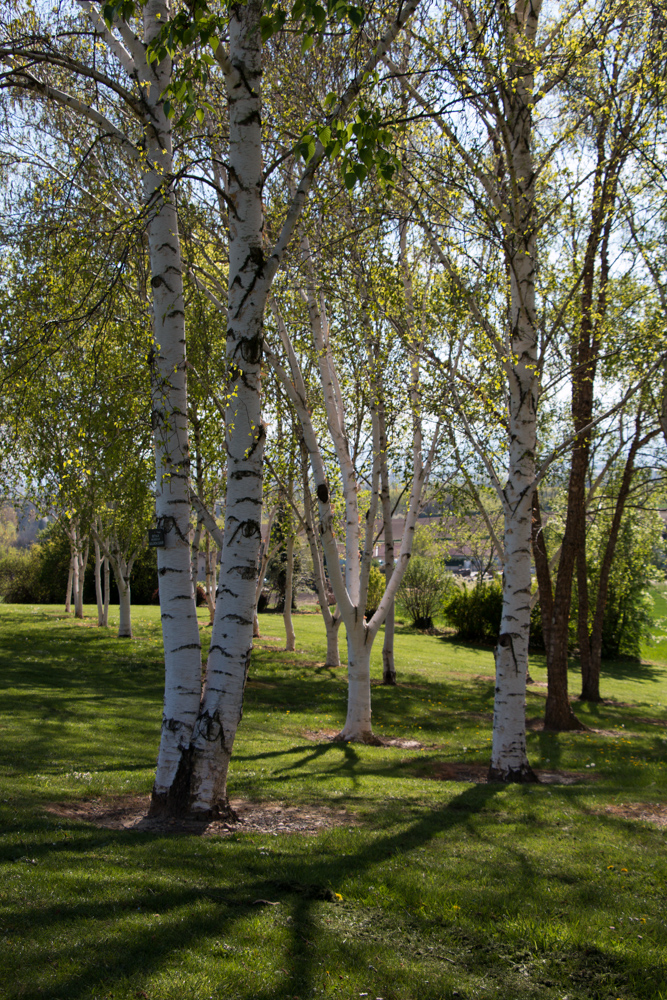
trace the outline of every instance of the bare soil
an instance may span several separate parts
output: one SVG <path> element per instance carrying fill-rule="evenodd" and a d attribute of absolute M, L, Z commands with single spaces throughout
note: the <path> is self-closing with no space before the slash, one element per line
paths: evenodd
<path fill-rule="evenodd" d="M 607 806 L 604 811 L 607 814 L 629 820 L 650 822 L 660 827 L 667 828 L 667 804 L 663 803 L 636 803 L 634 804 L 616 804 Z"/>
<path fill-rule="evenodd" d="M 483 784 L 488 783 L 488 764 L 446 762 L 433 765 L 432 776 L 435 780 L 449 781 L 471 782 Z M 541 783 L 548 784 L 573 785 L 579 782 L 592 780 L 593 775 L 559 770 L 537 770 L 533 771 Z"/>
<path fill-rule="evenodd" d="M 638 735 L 624 729 L 608 730 L 582 726 L 578 729 L 567 730 L 568 734 L 594 734 L 600 736 L 615 738 L 618 737 L 632 737 Z M 544 731 L 544 720 L 540 717 L 526 719 L 526 728 L 531 731 L 536 732 Z"/>
<path fill-rule="evenodd" d="M 395 747 L 403 749 L 423 749 L 425 745 L 414 739 L 396 737 L 396 738 L 374 734 L 373 740 L 364 745 L 383 747 Z M 338 730 L 328 729 L 324 729 L 317 731 L 304 731 L 303 736 L 307 739 L 313 742 L 334 742 L 338 734 Z"/>
<path fill-rule="evenodd" d="M 50 814 L 64 819 L 84 822 L 107 829 L 174 834 L 193 834 L 205 836 L 227 836 L 239 832 L 254 832 L 277 835 L 283 833 L 315 834 L 324 829 L 342 825 L 356 825 L 357 821 L 342 808 L 319 807 L 315 808 L 287 806 L 279 802 L 255 802 L 239 799 L 229 801 L 238 818 L 237 822 L 218 820 L 210 821 L 155 819 L 147 817 L 150 795 L 135 795 L 109 798 L 94 798 L 69 802 L 47 804 L 46 809 Z"/>

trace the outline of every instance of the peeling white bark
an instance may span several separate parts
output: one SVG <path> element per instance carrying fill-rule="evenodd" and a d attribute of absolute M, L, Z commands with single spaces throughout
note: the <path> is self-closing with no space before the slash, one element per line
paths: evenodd
<path fill-rule="evenodd" d="M 536 245 L 535 236 L 535 171 L 531 147 L 532 128 L 531 113 L 534 79 L 523 63 L 517 67 L 515 87 L 505 98 L 504 116 L 509 134 L 508 150 L 513 182 L 513 196 L 510 227 L 506 235 L 506 251 L 510 277 L 510 343 L 511 367 L 508 373 L 509 435 L 508 480 L 502 492 L 505 525 L 504 530 L 503 610 L 496 654 L 496 692 L 490 777 L 508 781 L 535 780 L 527 756 L 525 730 L 525 701 L 530 620 L 531 576 L 531 529 L 532 501 L 535 478 L 536 424 L 538 385 L 536 378 L 538 342 L 535 296 Z M 541 3 L 517 9 L 516 21 L 509 22 L 508 33 L 520 37 L 507 39 L 520 50 L 523 36 L 530 42 L 534 41 Z"/>
<path fill-rule="evenodd" d="M 234 9 L 230 19 L 230 60 L 235 71 L 228 83 L 230 137 L 229 210 L 230 235 L 227 352 L 236 392 L 229 402 L 226 415 L 227 485 L 224 543 L 214 621 L 202 703 L 192 741 L 192 765 L 189 806 L 192 813 L 206 815 L 227 810 L 226 779 L 231 750 L 242 711 L 243 694 L 251 653 L 258 551 L 261 540 L 263 426 L 260 405 L 260 373 L 265 295 L 259 287 L 264 267 L 263 236 L 261 117 L 261 37 L 259 29 L 261 2 L 252 0 Z"/>
<path fill-rule="evenodd" d="M 190 461 L 188 437 L 183 268 L 172 180 L 173 158 L 171 127 L 159 98 L 171 75 L 170 59 L 148 66 L 144 57 L 138 71 L 146 108 L 145 142 L 147 162 L 144 183 L 153 306 L 152 398 L 156 473 L 156 512 L 158 525 L 165 529 L 166 545 L 157 550 L 159 590 L 165 661 L 165 691 L 161 740 L 151 807 L 156 812 L 165 807 L 169 798 L 179 797 L 179 773 L 188 768 L 184 761 L 199 706 L 201 691 L 201 651 L 190 565 L 189 526 L 190 521 L 189 472 Z M 165 0 L 148 0 L 143 9 L 144 41 L 149 43 L 159 32 L 170 12 Z"/>

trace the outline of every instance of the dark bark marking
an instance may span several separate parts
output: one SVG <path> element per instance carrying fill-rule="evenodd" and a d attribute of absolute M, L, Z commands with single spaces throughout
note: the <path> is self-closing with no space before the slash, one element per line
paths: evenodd
<path fill-rule="evenodd" d="M 231 569 L 227 572 L 237 572 L 243 580 L 254 580 L 257 575 L 257 568 L 254 566 L 244 566 L 238 565 L 229 568 Z"/>
<path fill-rule="evenodd" d="M 490 782 L 517 783 L 540 783 L 539 779 L 530 766 L 527 765 L 523 767 L 515 769 L 510 768 L 506 771 L 492 767 L 489 768 L 487 779 Z"/>
<path fill-rule="evenodd" d="M 242 616 L 235 614 L 229 614 L 224 616 L 224 619 L 236 622 L 240 624 L 250 625 L 253 623 Z"/>
<path fill-rule="evenodd" d="M 317 496 L 319 501 L 324 504 L 328 503 L 329 497 L 329 492 L 326 484 L 320 484 L 317 488 Z"/>

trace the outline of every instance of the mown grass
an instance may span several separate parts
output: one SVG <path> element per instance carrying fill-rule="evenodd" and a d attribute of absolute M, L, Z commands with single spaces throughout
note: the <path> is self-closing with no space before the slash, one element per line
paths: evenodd
<path fill-rule="evenodd" d="M 375 727 L 384 734 L 417 737 L 424 750 L 313 743 L 303 731 L 338 728 L 345 718 L 345 671 L 324 669 L 325 642 L 317 615 L 297 616 L 297 654 L 284 654 L 281 618 L 264 615 L 230 778 L 233 796 L 347 809 L 349 822 L 314 835 L 264 835 L 240 831 L 227 838 L 101 830 L 89 824 L 59 819 L 44 808 L 52 802 L 150 791 L 158 742 L 162 691 L 161 646 L 157 608 L 135 608 L 135 640 L 119 640 L 95 627 L 93 617 L 77 623 L 54 608 L 0 605 L 2 714 L 0 718 L 0 997 L 180 1000 L 304 1000 L 311 997 L 447 1000 L 451 998 L 653 1000 L 667 999 L 666 830 L 607 811 L 609 805 L 665 802 L 667 664 L 654 645 L 645 664 L 607 663 L 603 680 L 604 706 L 576 706 L 582 722 L 616 735 L 528 733 L 529 753 L 534 766 L 580 771 L 591 779 L 571 786 L 477 785 L 433 780 L 436 768 L 448 761 L 487 762 L 493 700 L 493 652 L 400 629 L 397 641 L 398 689 L 374 688 Z M 535 685 L 528 697 L 528 717 L 542 715 L 545 689 Z M 535 657 L 531 676 L 544 682 L 544 662 Z M 374 677 L 380 677 L 380 646 L 374 652 Z"/>

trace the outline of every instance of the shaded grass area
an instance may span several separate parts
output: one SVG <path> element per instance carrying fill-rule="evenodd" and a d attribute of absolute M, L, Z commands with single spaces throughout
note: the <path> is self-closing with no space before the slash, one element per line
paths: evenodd
<path fill-rule="evenodd" d="M 159 609 L 135 609 L 135 640 L 117 640 L 87 619 L 80 624 L 50 608 L 0 605 L 0 826 L 0 998 L 98 998 L 289 1000 L 317 997 L 437 1000 L 455 998 L 513 998 L 658 1000 L 667 998 L 666 831 L 606 811 L 607 805 L 665 802 L 667 664 L 606 664 L 602 706 L 576 706 L 583 722 L 613 735 L 528 733 L 529 753 L 534 766 L 580 771 L 590 779 L 571 786 L 476 785 L 432 780 L 436 767 L 447 761 L 488 762 L 493 706 L 492 651 L 403 630 L 396 639 L 399 688 L 374 687 L 374 726 L 386 735 L 415 737 L 425 745 L 422 751 L 320 743 L 304 739 L 304 731 L 339 728 L 345 717 L 345 671 L 324 668 L 325 639 L 317 616 L 296 616 L 297 654 L 283 653 L 282 619 L 267 614 L 253 658 L 244 714 L 230 775 L 231 793 L 244 798 L 346 807 L 351 823 L 313 835 L 266 835 L 239 831 L 226 838 L 110 831 L 52 816 L 44 809 L 49 802 L 150 791 L 158 742 L 162 687 Z M 545 690 L 535 685 L 528 696 L 528 717 L 542 715 Z M 543 663 L 535 657 L 530 672 L 538 682 L 544 679 Z M 380 646 L 373 653 L 374 678 L 381 678 Z"/>

